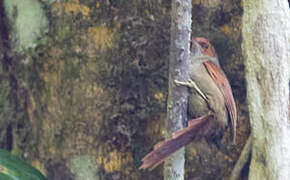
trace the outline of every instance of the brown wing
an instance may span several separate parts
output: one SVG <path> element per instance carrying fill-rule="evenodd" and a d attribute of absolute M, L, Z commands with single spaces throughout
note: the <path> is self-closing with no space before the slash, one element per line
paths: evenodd
<path fill-rule="evenodd" d="M 223 71 L 215 64 L 211 61 L 205 61 L 204 64 L 208 72 L 220 90 L 223 95 L 225 100 L 225 104 L 228 111 L 230 117 L 233 135 L 233 140 L 235 144 L 236 136 L 237 116 L 237 111 L 235 102 L 232 94 L 232 90 L 230 85 Z"/>

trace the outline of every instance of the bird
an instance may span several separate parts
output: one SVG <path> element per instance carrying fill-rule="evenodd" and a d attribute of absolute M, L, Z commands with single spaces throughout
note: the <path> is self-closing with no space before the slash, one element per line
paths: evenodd
<path fill-rule="evenodd" d="M 219 63 L 218 57 L 214 48 L 214 47 L 209 40 L 203 37 L 193 37 L 190 43 L 189 70 L 189 79 L 185 82 L 174 80 L 177 86 L 185 86 L 189 88 L 188 107 L 188 123 L 186 127 L 175 132 L 173 134 L 169 139 L 159 142 L 155 145 L 153 150 L 142 159 L 142 164 L 138 169 L 147 169 L 152 170 L 163 162 L 173 153 L 177 151 L 177 150 L 193 141 L 197 141 L 204 137 L 209 142 L 222 137 L 227 127 L 229 126 L 233 143 L 235 144 L 236 138 L 237 120 L 237 110 L 231 87 L 229 82 Z"/>

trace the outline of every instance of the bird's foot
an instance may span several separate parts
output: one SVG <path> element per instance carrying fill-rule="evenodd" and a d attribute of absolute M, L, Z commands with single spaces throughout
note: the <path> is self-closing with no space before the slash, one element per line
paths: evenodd
<path fill-rule="evenodd" d="M 201 96 L 203 99 L 207 101 L 208 100 L 204 93 L 202 92 L 195 82 L 191 79 L 190 78 L 187 82 L 183 82 L 176 80 L 173 81 L 178 85 L 187 86 L 187 87 L 195 89 Z"/>

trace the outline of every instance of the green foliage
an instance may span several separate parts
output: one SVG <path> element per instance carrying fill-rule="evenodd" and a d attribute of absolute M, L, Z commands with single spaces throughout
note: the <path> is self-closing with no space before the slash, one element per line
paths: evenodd
<path fill-rule="evenodd" d="M 10 153 L 4 150 L 0 150 L 0 180 L 46 180 L 46 178 L 36 169 L 18 157 L 13 155 Z"/>

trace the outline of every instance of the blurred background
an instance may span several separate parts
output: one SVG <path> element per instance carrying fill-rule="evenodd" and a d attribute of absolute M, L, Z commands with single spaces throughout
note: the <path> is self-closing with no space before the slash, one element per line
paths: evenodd
<path fill-rule="evenodd" d="M 0 2 L 0 55 L 1 59 L 0 78 L 0 148 L 8 150 L 25 159 L 44 174 L 51 180 L 132 180 L 147 179 L 162 180 L 162 165 L 150 172 L 138 170 L 143 156 L 152 150 L 154 143 L 164 139 L 164 123 L 166 116 L 167 82 L 170 39 L 170 21 L 171 2 L 167 0 L 5 0 Z M 229 145 L 227 133 L 223 140 L 224 148 L 212 150 L 210 147 L 193 143 L 186 148 L 186 179 L 227 179 L 249 134 L 249 127 L 243 59 L 241 52 L 241 19 L 243 11 L 240 0 L 193 0 L 192 17 L 192 37 L 200 36 L 208 38 L 215 46 L 222 67 L 231 83 L 238 110 L 238 130 L 236 147 Z"/>

